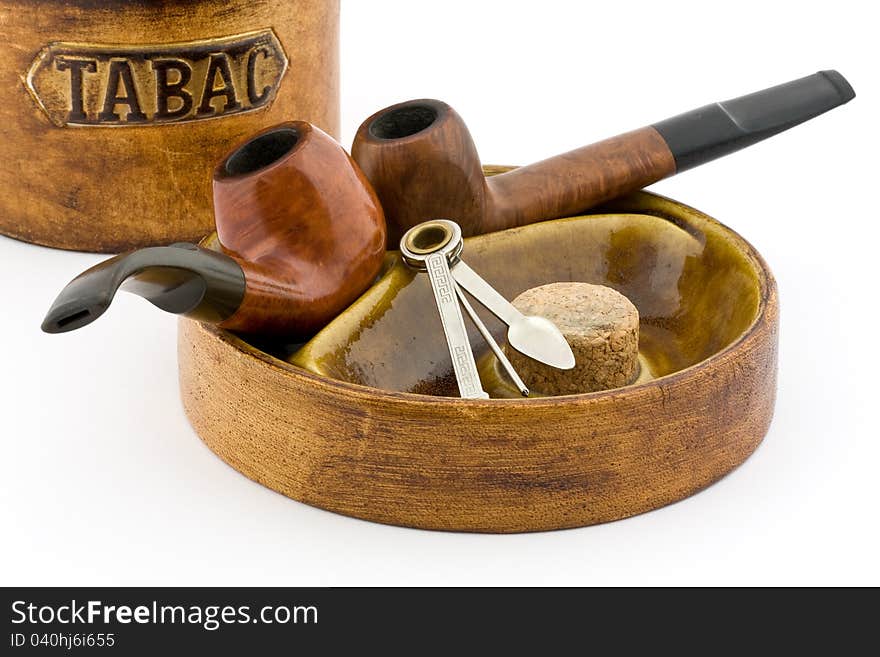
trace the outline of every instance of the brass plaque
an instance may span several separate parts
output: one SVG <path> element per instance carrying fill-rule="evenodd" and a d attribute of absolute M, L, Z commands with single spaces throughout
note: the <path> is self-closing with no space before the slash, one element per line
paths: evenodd
<path fill-rule="evenodd" d="M 217 118 L 256 110 L 271 105 L 288 65 L 288 60 L 274 31 L 267 29 L 238 35 L 199 41 L 154 45 L 109 45 L 55 42 L 49 44 L 37 55 L 26 77 L 27 88 L 55 126 L 145 126 Z"/>

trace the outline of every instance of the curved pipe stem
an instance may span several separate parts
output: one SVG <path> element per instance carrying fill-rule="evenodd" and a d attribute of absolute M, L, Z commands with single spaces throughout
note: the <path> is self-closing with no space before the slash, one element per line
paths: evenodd
<path fill-rule="evenodd" d="M 53 303 L 42 324 L 42 330 L 48 333 L 61 333 L 75 330 L 91 323 L 105 312 L 120 288 L 143 297 L 162 310 L 210 323 L 219 323 L 231 316 L 240 306 L 245 294 L 245 278 L 242 269 L 234 258 L 187 243 L 180 243 L 166 247 L 154 247 L 137 250 L 111 258 L 89 269 L 68 284 Z"/>

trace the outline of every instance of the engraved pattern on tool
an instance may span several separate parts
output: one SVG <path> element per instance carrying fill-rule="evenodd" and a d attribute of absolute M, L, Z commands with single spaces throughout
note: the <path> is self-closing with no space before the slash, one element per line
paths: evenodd
<path fill-rule="evenodd" d="M 523 396 L 529 396 L 528 389 L 473 308 L 462 290 L 466 290 L 478 301 L 509 326 L 508 343 L 523 354 L 558 369 L 571 369 L 575 364 L 574 354 L 561 332 L 552 322 L 540 317 L 524 316 L 460 259 L 463 248 L 461 228 L 454 222 L 446 220 L 433 220 L 417 225 L 406 232 L 401 240 L 400 247 L 404 261 L 410 266 L 421 271 L 427 271 L 437 305 L 460 393 L 463 398 L 489 398 L 482 388 L 459 303 L 463 306 L 480 333 Z"/>
<path fill-rule="evenodd" d="M 454 291 L 454 282 L 450 274 L 446 254 L 442 253 L 427 255 L 425 262 L 448 345 L 461 398 L 479 398 L 488 399 L 488 395 L 482 388 L 473 354 L 471 350 L 463 318 Z"/>

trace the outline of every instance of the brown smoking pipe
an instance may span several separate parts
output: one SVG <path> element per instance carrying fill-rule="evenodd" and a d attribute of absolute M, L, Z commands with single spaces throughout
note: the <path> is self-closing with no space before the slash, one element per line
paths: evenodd
<path fill-rule="evenodd" d="M 484 233 L 575 214 L 771 136 L 851 100 L 855 94 L 848 82 L 837 71 L 825 71 L 729 101 L 717 103 L 503 174 L 486 178 L 470 133 L 456 111 L 438 100 L 415 100 L 388 107 L 369 117 L 358 129 L 351 153 L 376 190 L 387 217 L 389 244 L 396 244 L 407 229 L 428 219 L 447 218 L 459 223 L 465 236 Z"/>
<path fill-rule="evenodd" d="M 371 187 L 356 164 L 336 141 L 308 123 L 296 121 L 269 128 L 233 150 L 215 169 L 213 183 L 216 224 L 221 250 L 215 251 L 188 244 L 141 249 L 109 259 L 78 276 L 61 292 L 42 325 L 43 330 L 52 333 L 69 331 L 91 323 L 107 309 L 119 287 L 145 297 L 161 309 L 245 333 L 282 335 L 291 339 L 310 337 L 349 305 L 375 280 L 384 257 L 386 230 L 383 211 Z"/>

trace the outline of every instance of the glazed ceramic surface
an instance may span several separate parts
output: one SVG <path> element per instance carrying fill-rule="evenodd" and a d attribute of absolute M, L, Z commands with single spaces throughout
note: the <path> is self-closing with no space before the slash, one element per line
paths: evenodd
<path fill-rule="evenodd" d="M 686 224 L 674 218 L 671 202 L 644 193 L 616 203 L 615 212 L 553 221 L 466 239 L 464 259 L 509 300 L 531 287 L 559 281 L 577 281 L 611 286 L 629 298 L 639 309 L 641 382 L 680 371 L 712 356 L 738 338 L 756 318 L 761 293 L 757 273 L 725 229 L 708 222 Z M 457 390 L 452 367 L 427 277 L 410 271 L 395 252 L 386 259 L 384 274 L 373 288 L 304 347 L 288 357 L 290 362 L 313 372 L 352 383 L 388 390 L 455 397 Z M 517 396 L 516 391 L 497 370 L 496 361 L 472 324 L 469 337 L 479 359 L 487 391 L 494 397 Z M 507 328 L 486 310 L 477 309 L 499 342 L 503 340 Z"/>

